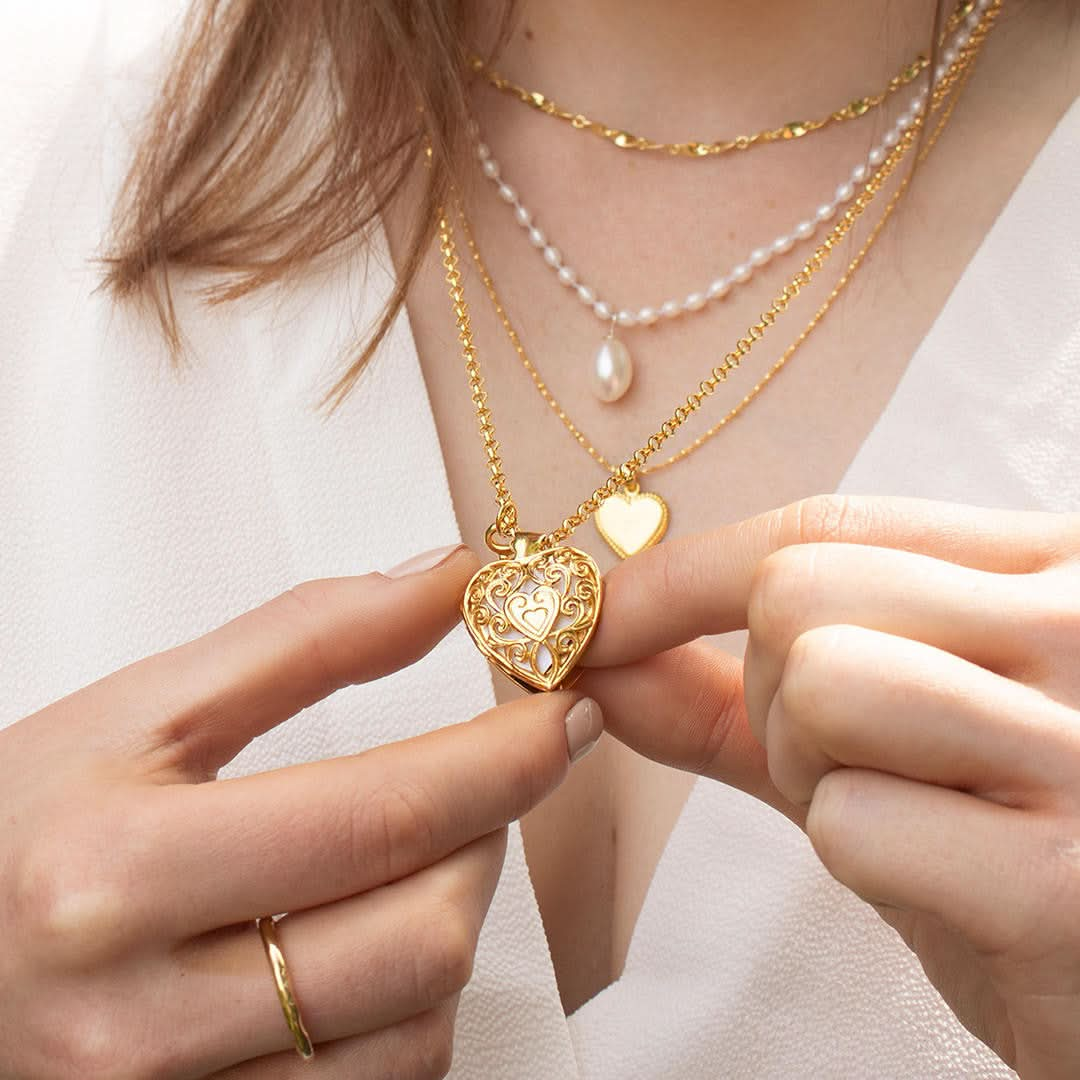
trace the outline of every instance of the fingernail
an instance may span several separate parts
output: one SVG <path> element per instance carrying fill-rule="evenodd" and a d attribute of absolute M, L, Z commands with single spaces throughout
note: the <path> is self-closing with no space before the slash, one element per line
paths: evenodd
<path fill-rule="evenodd" d="M 579 701 L 568 711 L 565 720 L 569 757 L 571 762 L 575 762 L 587 754 L 595 745 L 603 731 L 603 719 L 601 710 L 595 699 L 585 698 Z"/>
<path fill-rule="evenodd" d="M 438 548 L 412 557 L 389 570 L 384 572 L 385 577 L 398 578 L 421 573 L 436 568 L 445 562 L 455 553 L 465 547 L 461 543 Z"/>

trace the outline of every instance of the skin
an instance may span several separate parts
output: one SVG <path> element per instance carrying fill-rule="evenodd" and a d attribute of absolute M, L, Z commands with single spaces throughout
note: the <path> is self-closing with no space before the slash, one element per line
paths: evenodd
<path fill-rule="evenodd" d="M 898 931 L 959 1019 L 1026 1080 L 1060 1080 L 1080 1074 L 1080 928 L 1080 673 L 1080 514 L 1004 512 L 917 499 L 825 496 L 805 500 L 730 527 L 660 546 L 610 574 L 607 607 L 580 685 L 602 702 L 614 735 L 650 758 L 738 787 L 780 811 L 804 829 L 826 868 Z M 743 626 L 750 644 L 743 663 L 694 639 Z"/>
<path fill-rule="evenodd" d="M 308 582 L 186 645 L 135 663 L 0 732 L 0 778 L 6 822 L 0 840 L 4 887 L 0 892 L 0 976 L 6 1037 L 0 1041 L 0 1076 L 24 1078 L 132 1078 L 441 1077 L 449 1067 L 458 994 L 469 978 L 476 941 L 500 873 L 508 823 L 561 782 L 568 770 L 567 711 L 582 695 L 561 693 L 524 699 L 461 724 L 361 754 L 211 784 L 217 771 L 251 739 L 342 686 L 375 679 L 422 657 L 455 625 L 460 594 L 478 561 L 461 547 L 433 569 L 394 579 L 379 575 Z M 302 1062 L 284 1023 L 253 914 L 285 912 L 278 934 L 317 1056 Z"/>
<path fill-rule="evenodd" d="M 720 528 L 836 488 L 976 250 L 1063 112 L 1080 93 L 1072 4 L 1012 0 L 985 47 L 958 109 L 858 276 L 795 358 L 733 425 L 682 464 L 644 479 L 671 507 L 671 538 Z M 576 5 L 528 4 L 498 66 L 517 80 L 632 131 L 675 139 L 756 129 L 800 111 L 815 116 L 883 82 L 924 44 L 932 7 L 923 3 L 752 4 L 698 0 L 635 4 L 631 19 L 623 6 L 591 1 Z M 636 305 L 687 294 L 804 214 L 880 136 L 894 109 L 799 140 L 711 162 L 680 163 L 621 153 L 479 85 L 472 96 L 484 136 L 511 181 L 570 264 L 620 302 Z M 592 756 L 521 825 L 565 1011 L 572 1012 L 620 975 L 659 858 L 688 795 L 692 778 L 635 754 L 607 736 Z M 653 330 L 620 331 L 636 362 L 635 385 L 616 406 L 592 398 L 584 374 L 605 329 L 557 284 L 485 180 L 466 191 L 466 208 L 502 298 L 544 379 L 588 436 L 610 456 L 637 446 L 771 300 L 796 263 L 774 263 L 721 305 Z M 550 529 L 606 476 L 563 429 L 524 375 L 475 273 L 465 265 L 467 296 L 504 463 L 525 529 Z M 408 297 L 408 308 L 462 536 L 478 552 L 495 511 L 435 244 Z M 856 235 L 699 417 L 712 423 L 744 394 L 809 319 L 879 212 L 875 203 Z M 607 572 L 618 562 L 588 523 L 572 536 Z M 392 254 L 401 258 L 409 198 L 386 221 Z M 748 636 L 745 629 L 710 636 L 711 643 L 740 658 Z M 495 679 L 500 701 L 517 693 L 504 680 Z"/>

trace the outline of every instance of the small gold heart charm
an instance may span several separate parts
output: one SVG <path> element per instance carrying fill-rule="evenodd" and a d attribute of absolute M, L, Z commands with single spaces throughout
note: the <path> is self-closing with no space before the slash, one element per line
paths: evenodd
<path fill-rule="evenodd" d="M 668 506 L 660 496 L 651 492 L 641 492 L 638 483 L 627 485 L 600 505 L 595 515 L 595 523 L 598 531 L 619 558 L 626 558 L 652 546 L 661 540 L 667 529 L 669 518 Z"/>
<path fill-rule="evenodd" d="M 465 624 L 478 648 L 494 666 L 526 689 L 548 691 L 563 686 L 592 637 L 599 617 L 602 591 L 600 572 L 592 557 L 578 549 L 562 546 L 536 551 L 523 539 L 515 542 L 515 558 L 504 558 L 482 567 L 468 584 L 462 603 Z"/>

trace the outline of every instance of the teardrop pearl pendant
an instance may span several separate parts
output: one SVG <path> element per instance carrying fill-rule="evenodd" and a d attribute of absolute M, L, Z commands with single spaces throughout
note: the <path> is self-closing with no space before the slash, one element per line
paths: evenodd
<path fill-rule="evenodd" d="M 593 390 L 600 401 L 608 404 L 616 402 L 624 396 L 630 388 L 633 378 L 633 366 L 629 351 L 625 344 L 610 332 L 595 351 L 592 375 Z"/>

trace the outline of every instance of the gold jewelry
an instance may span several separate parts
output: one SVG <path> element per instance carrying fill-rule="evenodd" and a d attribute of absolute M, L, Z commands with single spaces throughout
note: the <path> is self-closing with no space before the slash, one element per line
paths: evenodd
<path fill-rule="evenodd" d="M 689 457 L 741 413 L 801 347 L 832 306 L 862 264 L 909 186 L 910 175 L 903 178 L 857 253 L 801 333 L 749 392 L 714 425 L 686 446 L 663 460 L 643 467 L 637 472 L 639 477 L 665 469 Z M 657 544 L 663 536 L 669 522 L 669 511 L 662 497 L 654 492 L 642 492 L 636 480 L 598 508 L 594 519 L 598 532 L 621 559 Z M 466 244 L 495 311 L 520 362 L 538 392 L 580 446 L 610 474 L 619 468 L 594 445 L 559 403 L 527 353 L 498 293 L 466 216 L 462 213 L 459 218 Z M 958 100 L 958 95 L 954 95 L 919 154 L 919 162 L 925 160 L 947 124 Z"/>
<path fill-rule="evenodd" d="M 450 215 L 442 210 L 438 224 L 440 250 L 469 385 L 499 509 L 485 536 L 488 547 L 503 558 L 481 569 L 468 584 L 461 604 L 465 623 L 480 651 L 498 668 L 528 689 L 548 690 L 567 685 L 578 659 L 591 639 L 600 612 L 602 584 L 594 561 L 585 552 L 559 545 L 617 491 L 634 482 L 650 457 L 704 404 L 822 268 L 897 167 L 923 128 L 924 117 L 938 110 L 970 66 L 1000 10 L 1003 0 L 991 0 L 958 56 L 935 84 L 926 114 L 918 115 L 831 231 L 759 319 L 637 451 L 632 454 L 557 527 L 542 535 L 519 530 L 518 512 L 503 467 L 472 332 Z"/>
<path fill-rule="evenodd" d="M 920 54 L 889 81 L 884 90 L 876 94 L 856 99 L 826 116 L 816 120 L 791 121 L 778 127 L 728 139 L 667 143 L 636 135 L 592 119 L 581 113 L 566 109 L 541 92 L 527 89 L 512 82 L 475 55 L 468 58 L 472 69 L 483 76 L 494 88 L 539 111 L 569 124 L 572 128 L 599 136 L 619 148 L 693 158 L 706 158 L 771 142 L 792 140 L 834 124 L 858 118 L 884 103 L 891 95 L 917 78 L 929 64 L 927 56 Z M 951 16 L 945 30 L 950 33 L 962 19 L 973 13 L 976 7 L 974 0 L 965 0 Z"/>
<path fill-rule="evenodd" d="M 566 109 L 541 92 L 527 89 L 514 83 L 475 56 L 470 61 L 473 70 L 481 75 L 495 88 L 545 114 L 568 123 L 573 129 L 592 133 L 622 149 L 661 153 L 688 158 L 706 158 L 771 142 L 792 140 L 822 129 L 831 124 L 856 119 L 882 104 L 894 93 L 914 80 L 928 65 L 929 59 L 921 53 L 888 83 L 883 92 L 857 99 L 824 117 L 815 120 L 791 121 L 775 128 L 764 129 L 753 134 L 712 141 L 661 142 L 604 124 L 583 114 Z"/>
<path fill-rule="evenodd" d="M 465 623 L 478 648 L 496 668 L 527 690 L 551 690 L 572 684 L 575 665 L 595 632 L 602 598 L 602 582 L 598 565 L 585 551 L 562 545 L 542 549 L 538 534 L 515 531 L 511 545 L 501 544 L 492 525 L 485 538 L 492 551 L 507 556 L 482 567 L 468 583 L 462 604 Z"/>
<path fill-rule="evenodd" d="M 278 940 L 275 924 L 272 916 L 262 916 L 256 921 L 272 973 L 277 994 L 286 1022 L 294 1040 L 297 1052 L 304 1060 L 310 1060 L 314 1055 L 314 1049 L 302 1019 L 292 988 L 285 959 Z"/>
<path fill-rule="evenodd" d="M 670 511 L 664 499 L 655 492 L 642 492 L 639 481 L 635 480 L 599 506 L 594 516 L 594 523 L 600 536 L 621 560 L 657 544 L 665 535 L 670 519 Z"/>

